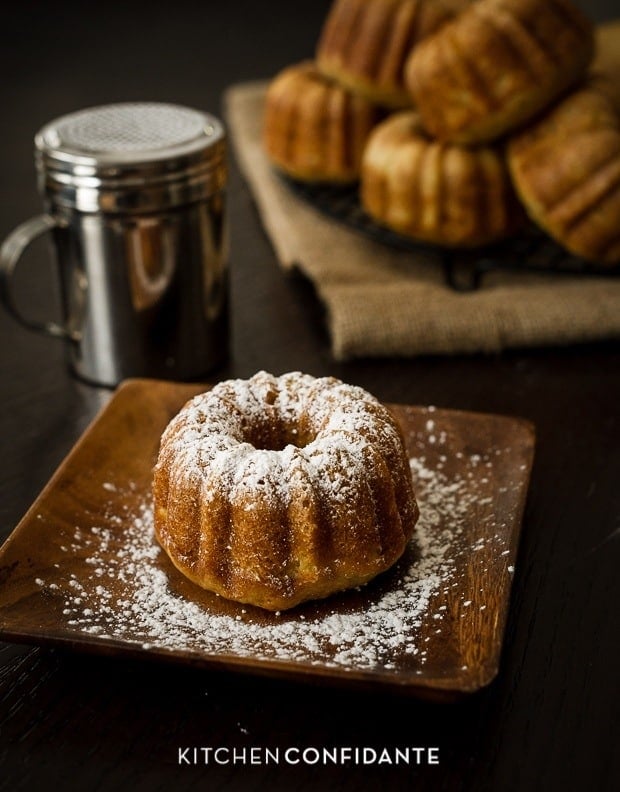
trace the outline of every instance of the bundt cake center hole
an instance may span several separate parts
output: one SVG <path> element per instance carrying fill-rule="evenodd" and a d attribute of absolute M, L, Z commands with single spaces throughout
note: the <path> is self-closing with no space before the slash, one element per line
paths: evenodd
<path fill-rule="evenodd" d="M 251 427 L 246 439 L 258 450 L 279 451 L 283 451 L 289 444 L 298 448 L 303 448 L 309 444 L 313 439 L 307 432 L 303 432 L 296 426 L 284 421 L 278 421 L 274 420 L 263 424 L 259 426 Z"/>

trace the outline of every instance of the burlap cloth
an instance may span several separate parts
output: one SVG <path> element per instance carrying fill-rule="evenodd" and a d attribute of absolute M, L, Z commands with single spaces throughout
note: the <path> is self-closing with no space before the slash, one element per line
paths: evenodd
<path fill-rule="evenodd" d="M 249 185 L 281 266 L 287 271 L 296 266 L 310 279 L 326 309 L 333 356 L 338 360 L 367 356 L 404 356 L 498 351 L 510 347 L 556 345 L 620 337 L 620 280 L 554 275 L 495 273 L 485 276 L 481 289 L 471 292 L 458 292 L 446 285 L 443 270 L 432 255 L 424 257 L 387 247 L 323 215 L 300 198 L 274 173 L 260 145 L 265 82 L 252 82 L 231 87 L 225 95 L 224 112 L 239 167 Z"/>

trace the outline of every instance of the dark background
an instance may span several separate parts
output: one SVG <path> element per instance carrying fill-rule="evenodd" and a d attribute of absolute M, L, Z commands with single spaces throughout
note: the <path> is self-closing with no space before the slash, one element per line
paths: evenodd
<path fill-rule="evenodd" d="M 444 358 L 364 360 L 338 365 L 331 358 L 320 309 L 307 285 L 280 273 L 247 190 L 233 166 L 230 194 L 233 327 L 230 362 L 212 377 L 249 376 L 261 367 L 276 373 L 299 368 L 316 375 L 331 374 L 367 388 L 384 400 L 520 415 L 537 424 L 538 446 L 524 524 L 500 675 L 488 689 L 458 704 L 440 705 L 372 692 L 359 692 L 86 656 L 45 649 L 0 644 L 0 790 L 77 789 L 109 790 L 206 789 L 249 790 L 331 789 L 510 790 L 613 790 L 620 788 L 617 649 L 620 490 L 619 347 L 613 343 Z M 0 237 L 40 209 L 32 157 L 32 137 L 44 123 L 67 112 L 102 103 L 127 100 L 167 100 L 220 114 L 223 90 L 234 82 L 271 76 L 283 66 L 310 56 L 329 3 L 324 0 L 180 3 L 13 4 L 3 11 L 3 35 L 0 50 Z M 66 371 L 61 343 L 22 330 L 0 313 L 0 537 L 6 538 L 89 421 L 109 397 L 110 392 L 77 383 Z M 244 746 L 438 745 L 442 764 L 429 768 L 177 768 L 178 745 Z M 19 279 L 19 297 L 34 315 L 48 317 L 55 287 L 43 242 L 25 258 Z M 615 0 L 579 4 L 601 22 L 619 11 Z"/>

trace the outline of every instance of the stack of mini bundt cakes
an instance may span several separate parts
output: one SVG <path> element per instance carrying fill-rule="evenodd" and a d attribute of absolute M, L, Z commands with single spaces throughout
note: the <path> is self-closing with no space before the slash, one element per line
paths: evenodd
<path fill-rule="evenodd" d="M 276 167 L 296 179 L 324 182 L 358 182 L 361 206 L 375 222 L 409 238 L 444 246 L 477 247 L 511 236 L 529 218 L 571 253 L 602 265 L 620 264 L 620 107 L 588 72 L 597 50 L 592 22 L 568 0 L 334 0 L 317 43 L 316 60 L 285 70 L 273 80 L 267 95 L 264 130 L 264 149 Z"/>
<path fill-rule="evenodd" d="M 286 68 L 274 78 L 267 92 L 263 133 L 264 149 L 278 169 L 289 176 L 303 181 L 344 183 L 357 181 L 360 177 L 363 150 L 371 131 L 393 108 L 411 106 L 411 98 L 404 82 L 405 61 L 414 45 L 446 22 L 472 0 L 335 0 L 326 21 L 318 43 L 315 62 L 309 61 Z"/>

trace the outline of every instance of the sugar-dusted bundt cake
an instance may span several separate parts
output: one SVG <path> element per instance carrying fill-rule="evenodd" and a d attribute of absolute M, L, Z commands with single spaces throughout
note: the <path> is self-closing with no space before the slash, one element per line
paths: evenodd
<path fill-rule="evenodd" d="M 156 536 L 176 567 L 195 583 L 230 599 L 272 610 L 286 609 L 308 599 L 322 598 L 334 592 L 363 584 L 392 565 L 402 554 L 413 531 L 418 514 L 404 442 L 399 427 L 388 410 L 366 391 L 333 378 L 316 378 L 297 372 L 276 377 L 261 371 L 248 380 L 227 380 L 189 401 L 172 420 L 162 436 L 153 482 Z"/>
<path fill-rule="evenodd" d="M 319 73 L 313 62 L 307 61 L 287 68 L 277 75 L 269 85 L 266 97 L 263 131 L 263 146 L 271 161 L 283 171 L 294 178 L 307 181 L 352 182 L 358 179 L 362 152 L 370 131 L 383 115 L 377 107 L 362 97 L 356 96 L 330 79 Z"/>
<path fill-rule="evenodd" d="M 417 42 L 436 30 L 472 0 L 334 0 L 321 32 L 316 53 L 317 63 L 321 71 L 378 104 L 393 108 L 411 106 L 411 98 L 404 84 L 403 69 L 407 57 Z"/>
<path fill-rule="evenodd" d="M 425 132 L 416 111 L 402 111 L 394 114 L 380 124 L 371 135 L 364 154 L 360 191 L 362 204 L 367 213 L 379 223 L 397 232 L 415 239 L 448 246 L 478 246 L 504 237 L 516 230 L 524 216 L 511 185 L 503 151 L 499 148 L 490 146 L 467 148 L 431 139 Z"/>
<path fill-rule="evenodd" d="M 441 139 L 468 144 L 490 141 L 525 123 L 558 97 L 584 74 L 592 58 L 594 49 L 593 28 L 585 16 L 567 0 L 478 0 L 461 14 L 415 48 L 406 65 L 406 81 L 424 125 L 431 134 Z"/>
<path fill-rule="evenodd" d="M 568 250 L 587 259 L 612 265 L 620 262 L 620 116 L 611 99 L 592 86 L 588 85 L 572 93 L 531 126 L 511 138 L 508 145 L 508 161 L 515 186 L 531 218 Z"/>

